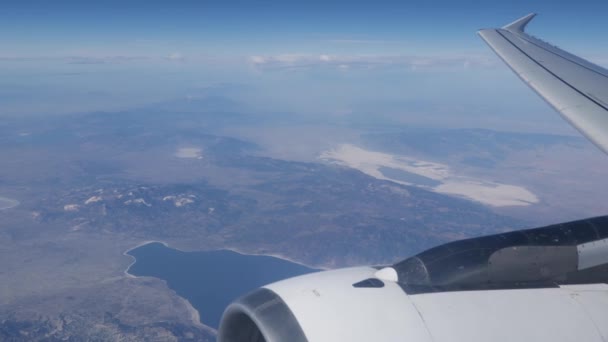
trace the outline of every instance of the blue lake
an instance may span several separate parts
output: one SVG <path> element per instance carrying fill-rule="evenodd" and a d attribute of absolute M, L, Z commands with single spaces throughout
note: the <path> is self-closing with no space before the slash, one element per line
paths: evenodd
<path fill-rule="evenodd" d="M 183 252 L 167 247 L 159 242 L 153 242 L 131 250 L 127 254 L 135 257 L 136 261 L 129 269 L 129 273 L 136 276 L 148 276 L 155 277 L 165 280 L 170 288 L 187 300 L 199 311 L 201 322 L 217 329 L 223 311 L 230 302 L 242 295 L 263 285 L 286 278 L 313 272 L 317 270 L 274 257 L 245 255 L 226 250 L 197 252 Z"/>

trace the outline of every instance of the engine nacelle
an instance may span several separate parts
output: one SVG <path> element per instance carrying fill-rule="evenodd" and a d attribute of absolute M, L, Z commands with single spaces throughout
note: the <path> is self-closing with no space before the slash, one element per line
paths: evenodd
<path fill-rule="evenodd" d="M 361 267 L 314 273 L 270 284 L 239 299 L 226 310 L 219 330 L 219 341 L 229 342 L 260 341 L 409 341 L 427 342 L 536 341 L 604 341 L 608 333 L 608 215 L 579 221 L 452 242 L 428 250 L 386 268 Z"/>
<path fill-rule="evenodd" d="M 224 313 L 219 332 L 218 340 L 224 342 L 267 341 L 387 341 L 407 340 L 424 342 L 431 341 L 423 322 L 405 292 L 396 282 L 378 279 L 378 269 L 371 267 L 358 267 L 310 274 L 274 283 L 257 290 L 241 298 L 229 306 Z"/>

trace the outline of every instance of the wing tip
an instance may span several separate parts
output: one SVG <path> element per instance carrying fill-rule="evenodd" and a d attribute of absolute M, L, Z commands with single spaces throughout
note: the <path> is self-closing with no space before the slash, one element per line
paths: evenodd
<path fill-rule="evenodd" d="M 504 26 L 501 28 L 510 31 L 520 32 L 524 32 L 525 28 L 528 24 L 537 14 L 538 13 L 531 13 L 529 14 L 516 20 L 511 23 Z"/>

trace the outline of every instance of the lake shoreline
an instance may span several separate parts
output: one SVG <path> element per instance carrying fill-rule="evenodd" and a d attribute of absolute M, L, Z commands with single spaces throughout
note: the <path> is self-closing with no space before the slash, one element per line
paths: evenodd
<path fill-rule="evenodd" d="M 166 241 L 152 240 L 145 240 L 126 250 L 121 254 L 132 258 L 132 261 L 123 272 L 126 277 L 133 279 L 148 276 L 137 276 L 129 272 L 133 266 L 138 261 L 136 257 L 129 253 L 134 250 L 147 245 L 155 243 L 158 243 L 162 245 L 166 248 L 172 249 L 184 253 L 209 252 L 222 251 L 235 253 L 239 255 L 248 257 L 263 256 L 280 260 L 313 270 L 323 270 L 327 268 L 312 267 L 284 256 L 275 254 L 254 254 L 246 253 L 235 248 L 225 248 L 209 250 L 191 251 L 182 250 L 171 246 Z M 180 295 L 172 288 L 167 284 L 168 288 L 178 297 L 183 300 L 190 314 L 190 320 L 200 327 L 210 329 L 215 333 L 218 333 L 214 328 L 207 325 L 201 319 L 200 313 L 192 303 L 185 297 Z M 155 277 L 151 277 L 165 282 L 166 282 L 166 279 Z"/>
<path fill-rule="evenodd" d="M 123 272 L 126 277 L 131 278 L 137 278 L 139 277 L 134 275 L 130 273 L 129 272 L 130 269 L 137 261 L 136 257 L 128 253 L 133 250 L 146 245 L 153 243 L 159 243 L 163 245 L 168 248 L 172 248 L 167 243 L 163 241 L 153 240 L 147 240 L 140 243 L 133 247 L 129 248 L 122 253 L 124 255 L 129 257 L 133 260 Z"/>
<path fill-rule="evenodd" d="M 272 254 L 266 253 L 262 254 L 252 253 L 243 252 L 243 251 L 236 248 L 226 248 L 219 249 L 221 250 L 230 251 L 241 255 L 248 256 L 264 256 L 271 257 L 299 265 L 307 268 L 320 270 L 322 271 L 330 269 L 324 266 L 319 266 L 309 265 L 304 263 L 279 254 Z"/>
<path fill-rule="evenodd" d="M 167 284 L 167 288 L 169 288 L 179 299 L 183 301 L 190 315 L 190 320 L 197 326 L 202 328 L 211 330 L 214 334 L 218 334 L 216 330 L 206 325 L 201 321 L 199 312 L 192 304 L 189 300 L 179 295 Z M 135 246 L 128 249 L 123 252 L 123 255 L 127 256 L 132 258 L 133 260 L 129 265 L 124 271 L 125 276 L 129 278 L 135 279 L 144 277 L 146 276 L 136 276 L 130 273 L 129 272 L 130 268 L 137 262 L 137 258 L 135 256 L 128 254 L 131 251 L 140 247 L 153 243 L 159 243 L 163 245 L 168 248 L 172 248 L 166 242 L 153 240 L 148 240 L 140 243 Z M 153 278 L 158 279 L 166 283 L 166 281 L 160 278 L 152 277 Z"/>
<path fill-rule="evenodd" d="M 136 277 L 128 272 L 131 266 L 136 262 L 135 257 L 128 254 L 128 252 L 151 243 L 159 243 L 167 247 L 184 253 L 197 252 L 220 251 L 229 251 L 245 256 L 263 256 L 270 257 L 278 259 L 299 265 L 307 268 L 320 270 L 322 271 L 331 269 L 325 266 L 310 265 L 300 261 L 292 259 L 286 256 L 280 254 L 272 253 L 255 253 L 245 252 L 237 248 L 231 247 L 227 247 L 215 249 L 203 250 L 183 250 L 172 246 L 168 243 L 164 241 L 156 240 L 146 240 L 126 250 L 123 254 L 124 255 L 132 257 L 134 260 L 127 268 L 124 272 L 126 276 L 131 277 Z"/>

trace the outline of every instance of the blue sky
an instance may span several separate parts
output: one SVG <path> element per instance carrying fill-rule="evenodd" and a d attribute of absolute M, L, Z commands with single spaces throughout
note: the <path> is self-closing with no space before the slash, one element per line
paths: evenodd
<path fill-rule="evenodd" d="M 540 32 L 553 32 L 565 40 L 580 37 L 579 32 L 598 36 L 604 30 L 603 19 L 608 7 L 603 1 L 580 1 L 572 2 L 550 1 L 320 1 L 313 0 L 303 1 L 232 1 L 228 0 L 212 1 L 51 1 L 5 0 L 0 10 L 0 37 L 7 45 L 5 52 L 43 55 L 88 49 L 102 54 L 116 52 L 141 54 L 166 53 L 171 47 L 220 55 L 229 54 L 282 53 L 288 50 L 305 49 L 310 52 L 347 50 L 358 51 L 352 46 L 340 46 L 335 41 L 385 41 L 394 43 L 374 47 L 374 52 L 398 51 L 407 46 L 433 51 L 474 47 L 472 33 L 479 28 L 497 25 L 531 12 L 540 12 L 539 22 Z M 146 46 L 145 42 L 159 42 L 154 48 Z"/>
<path fill-rule="evenodd" d="M 558 2 L 552 1 L 230 1 L 7 1 L 0 6 L 0 71 L 4 75 L 0 83 L 0 115 L 41 115 L 127 108 L 188 96 L 204 96 L 219 84 L 226 94 L 252 110 L 294 113 L 314 116 L 359 114 L 443 123 L 447 118 L 460 125 L 474 125 L 479 117 L 485 118 L 485 125 L 502 125 L 507 120 L 515 129 L 522 118 L 535 122 L 551 111 L 505 68 L 474 33 L 479 28 L 502 25 L 530 12 L 541 13 L 529 28 L 534 34 L 600 63 L 608 59 L 608 48 L 602 45 L 608 29 L 604 16 L 608 5 L 601 1 Z M 561 125 L 555 120 L 549 120 L 547 125 Z"/>

